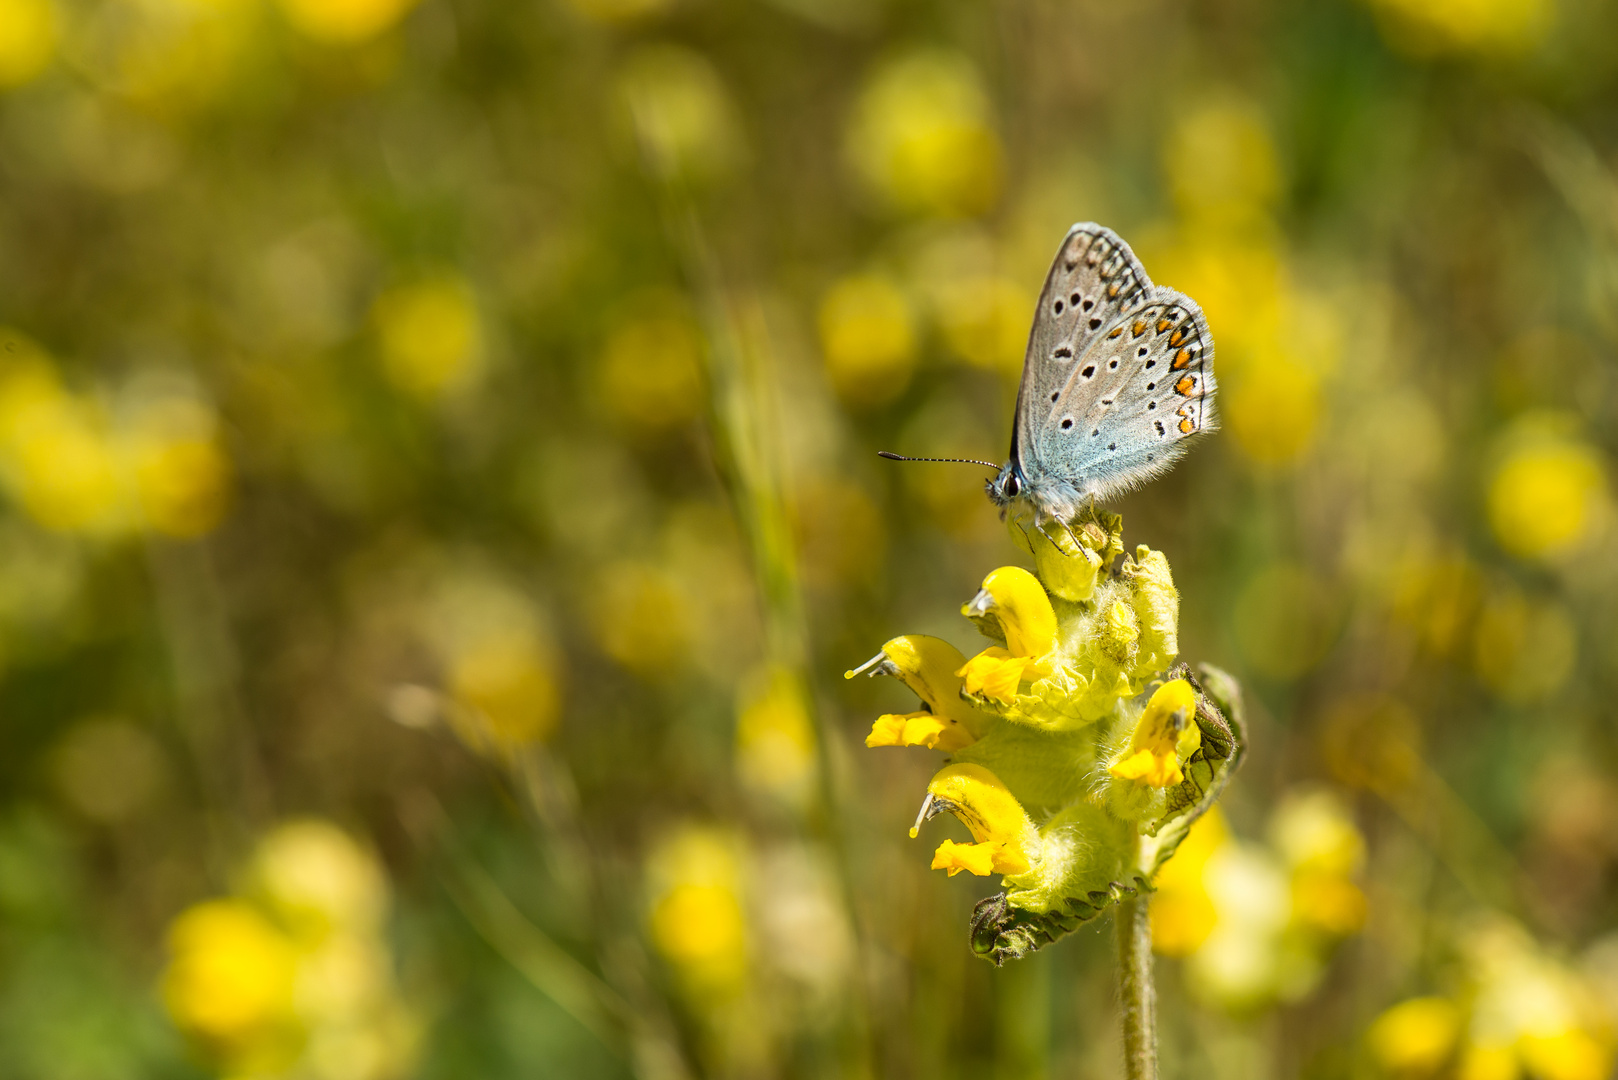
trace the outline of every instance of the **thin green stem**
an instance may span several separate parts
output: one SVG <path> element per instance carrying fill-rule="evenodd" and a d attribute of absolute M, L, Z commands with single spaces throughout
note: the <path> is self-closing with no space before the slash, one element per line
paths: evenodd
<path fill-rule="evenodd" d="M 1143 893 L 1137 897 L 1121 901 L 1116 908 L 1116 919 L 1125 1075 L 1129 1080 L 1157 1080 L 1157 1062 L 1156 1021 L 1150 922 L 1148 916 L 1149 895 Z"/>

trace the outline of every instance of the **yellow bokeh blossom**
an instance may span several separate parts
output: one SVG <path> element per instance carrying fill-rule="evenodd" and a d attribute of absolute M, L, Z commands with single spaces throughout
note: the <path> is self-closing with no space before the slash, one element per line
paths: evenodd
<path fill-rule="evenodd" d="M 798 677 L 785 668 L 771 667 L 757 670 L 744 682 L 738 696 L 736 734 L 737 767 L 744 782 L 754 789 L 795 803 L 808 796 L 816 768 L 816 739 L 806 691 Z"/>
<path fill-rule="evenodd" d="M 598 576 L 587 605 L 590 629 L 598 646 L 612 659 L 644 678 L 655 679 L 672 675 L 687 658 L 691 645 L 692 628 L 685 595 L 680 583 L 664 569 L 651 563 L 626 561 L 610 564 Z"/>
<path fill-rule="evenodd" d="M 1280 191 L 1279 159 L 1265 120 L 1251 104 L 1235 98 L 1217 96 L 1189 107 L 1172 127 L 1160 151 L 1178 212 L 1197 228 L 1222 230 L 1249 225 L 1272 207 Z"/>
<path fill-rule="evenodd" d="M 458 276 L 446 274 L 393 286 L 377 297 L 372 314 L 377 329 L 383 373 L 397 389 L 427 401 L 475 381 L 484 365 L 484 330 L 470 286 Z"/>
<path fill-rule="evenodd" d="M 716 829 L 687 824 L 658 842 L 649 853 L 646 870 L 650 905 L 649 920 L 652 943 L 675 970 L 687 991 L 700 996 L 727 996 L 739 990 L 747 978 L 749 962 L 748 930 L 745 906 L 745 865 L 740 840 Z"/>
<path fill-rule="evenodd" d="M 56 15 L 51 0 L 0 0 L 0 91 L 25 84 L 38 77 L 48 66 L 55 52 L 58 34 Z"/>
<path fill-rule="evenodd" d="M 654 438 L 698 419 L 703 413 L 706 392 L 703 373 L 704 341 L 695 323 L 676 300 L 656 296 L 640 298 L 633 306 L 638 310 L 618 323 L 606 340 L 597 370 L 597 395 L 605 412 L 633 437 Z"/>
<path fill-rule="evenodd" d="M 1463 1080 L 1514 1080 L 1526 1076 L 1541 1080 L 1604 1080 L 1612 1074 L 1618 1042 L 1609 1010 L 1585 976 L 1539 947 L 1521 927 L 1499 915 L 1484 915 L 1463 929 L 1461 979 L 1454 995 L 1410 999 L 1387 1010 L 1370 1028 L 1366 1037 L 1373 1054 L 1390 1074 L 1412 1078 L 1451 1075 Z M 1444 1071 L 1454 1061 L 1453 1073 Z"/>
<path fill-rule="evenodd" d="M 998 198 L 1002 180 L 1002 151 L 987 97 L 977 74 L 965 56 L 941 51 L 919 51 L 895 58 L 878 67 L 860 93 L 848 136 L 847 153 L 857 175 L 882 200 L 902 210 L 946 217 L 973 216 L 987 211 Z"/>
<path fill-rule="evenodd" d="M 975 367 L 999 373 L 1013 379 L 1020 376 L 1028 335 L 1027 320 L 1033 301 L 1027 290 L 1004 276 L 980 274 L 938 282 L 934 302 L 934 313 L 945 340 L 951 351 Z"/>
<path fill-rule="evenodd" d="M 285 1065 L 297 1050 L 294 1005 L 297 957 L 294 941 L 253 906 L 241 900 L 212 900 L 190 907 L 173 922 L 167 935 L 171 961 L 163 980 L 163 998 L 177 1027 L 208 1045 L 211 1051 L 233 1065 L 259 1067 Z"/>
<path fill-rule="evenodd" d="M 877 274 L 850 275 L 836 281 L 821 300 L 817 323 L 827 376 L 840 399 L 852 406 L 864 408 L 885 404 L 901 394 L 908 385 L 915 366 L 918 340 L 909 300 L 891 279 Z"/>
<path fill-rule="evenodd" d="M 1157 889 L 1150 910 L 1154 950 L 1164 955 L 1184 956 L 1193 952 L 1205 941 L 1216 925 L 1218 911 L 1203 884 L 1203 877 L 1209 858 L 1229 841 L 1229 830 L 1222 813 L 1216 806 L 1194 823 L 1173 858 L 1164 865 L 1156 882 Z"/>
<path fill-rule="evenodd" d="M 127 509 L 120 481 L 118 460 L 104 412 L 93 402 L 68 391 L 43 353 L 24 341 L 20 358 L 0 374 L 0 476 L 35 520 L 53 530 L 107 533 L 121 528 L 127 520 Z M 22 340 L 10 331 L 4 332 L 8 340 Z"/>
<path fill-rule="evenodd" d="M 417 0 L 277 0 L 289 23 L 298 31 L 313 40 L 330 45 L 352 45 L 371 39 L 393 27 L 415 6 Z"/>
<path fill-rule="evenodd" d="M 1579 548 L 1604 524 L 1610 512 L 1605 464 L 1597 448 L 1573 436 L 1556 417 L 1531 417 L 1518 423 L 1506 438 L 1506 448 L 1488 483 L 1487 498 L 1489 523 L 1499 544 L 1512 554 L 1525 559 L 1550 558 Z"/>
<path fill-rule="evenodd" d="M 1422 56 L 1451 52 L 1510 57 L 1529 52 L 1543 39 L 1555 20 L 1555 0 L 1366 0 L 1376 15 L 1385 37 L 1398 48 L 1413 55 Z"/>
<path fill-rule="evenodd" d="M 449 685 L 457 701 L 480 714 L 498 746 L 514 747 L 540 741 L 550 736 L 559 716 L 560 704 L 557 664 L 540 640 L 528 635 L 491 636 L 472 644 L 455 656 L 449 674 Z"/>
<path fill-rule="evenodd" d="M 741 126 L 729 94 L 713 65 L 697 51 L 670 44 L 643 45 L 626 59 L 618 78 L 618 93 L 628 111 L 642 153 L 650 167 L 667 180 L 688 183 L 711 183 L 734 171 L 744 157 Z"/>
<path fill-rule="evenodd" d="M 179 915 L 168 930 L 170 961 L 163 978 L 163 1000 L 174 1023 L 224 1075 L 297 1075 L 329 1080 L 385 1080 L 409 1072 L 418 1045 L 420 1025 L 397 991 L 382 923 L 389 899 L 385 874 L 373 855 L 330 823 L 311 819 L 279 826 L 260 841 L 244 877 L 243 894 L 196 904 Z"/>
<path fill-rule="evenodd" d="M 136 500 L 143 523 L 156 533 L 183 538 L 201 536 L 217 526 L 228 508 L 231 491 L 231 463 L 219 443 L 216 417 L 206 405 L 192 396 L 169 394 L 141 402 L 124 426 L 121 449 L 131 472 Z"/>
<path fill-rule="evenodd" d="M 1512 588 L 1501 588 L 1485 602 L 1475 625 L 1474 660 L 1477 677 L 1499 698 L 1517 704 L 1528 704 L 1550 698 L 1567 682 L 1577 660 L 1577 631 L 1571 616 L 1560 603 L 1552 599 L 1532 599 Z"/>
<path fill-rule="evenodd" d="M 1434 1075 L 1453 1055 L 1461 1032 L 1462 1014 L 1455 1004 L 1442 997 L 1422 997 L 1404 1001 L 1381 1014 L 1367 1032 L 1366 1037 L 1373 1056 L 1382 1067 L 1395 1075 L 1418 1077 Z"/>

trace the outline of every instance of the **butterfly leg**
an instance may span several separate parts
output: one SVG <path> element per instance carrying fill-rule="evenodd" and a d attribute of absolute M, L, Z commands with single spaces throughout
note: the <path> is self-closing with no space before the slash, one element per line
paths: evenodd
<path fill-rule="evenodd" d="M 1036 529 L 1041 532 L 1054 548 L 1055 547 L 1059 552 L 1061 549 L 1054 536 L 1046 530 L 1043 520 L 1036 518 Z"/>
<path fill-rule="evenodd" d="M 1080 546 L 1078 539 L 1073 529 L 1071 521 L 1064 521 L 1062 524 L 1074 546 L 1076 554 Z"/>

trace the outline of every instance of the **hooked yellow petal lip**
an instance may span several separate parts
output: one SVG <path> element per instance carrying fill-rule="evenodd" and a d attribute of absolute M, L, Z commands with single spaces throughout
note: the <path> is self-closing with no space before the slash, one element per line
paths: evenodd
<path fill-rule="evenodd" d="M 985 578 L 978 594 L 961 609 L 963 614 L 976 620 L 991 619 L 997 622 L 1005 637 L 1007 650 L 1011 655 L 1040 657 L 1050 652 L 1056 643 L 1057 621 L 1049 597 L 1037 578 L 1027 570 L 1017 567 L 1003 567 L 993 571 Z"/>
<path fill-rule="evenodd" d="M 887 642 L 880 653 L 865 664 L 844 674 L 847 679 L 862 673 L 885 674 L 899 679 L 926 704 L 931 713 L 946 721 L 952 733 L 948 737 L 949 745 L 939 744 L 941 749 L 958 749 L 974 742 L 979 733 L 978 727 L 983 718 L 975 707 L 961 698 L 962 679 L 957 671 L 966 661 L 959 651 L 943 640 L 925 635 L 902 635 Z"/>
<path fill-rule="evenodd" d="M 946 868 L 939 861 L 956 859 L 950 852 L 959 852 L 959 860 L 948 863 L 981 876 L 994 872 L 1017 874 L 1027 872 L 1038 844 L 1038 833 L 1018 800 L 993 773 L 975 764 L 953 764 L 938 772 L 928 785 L 928 796 L 917 824 L 947 810 L 967 826 L 976 843 L 964 846 L 947 841 L 934 859 L 934 868 Z"/>
<path fill-rule="evenodd" d="M 1184 778 L 1181 766 L 1201 745 L 1200 729 L 1195 721 L 1196 693 L 1187 680 L 1179 679 L 1164 684 L 1153 694 L 1135 727 L 1128 749 L 1109 766 L 1109 773 L 1117 778 L 1138 781 L 1159 789 L 1181 783 Z"/>

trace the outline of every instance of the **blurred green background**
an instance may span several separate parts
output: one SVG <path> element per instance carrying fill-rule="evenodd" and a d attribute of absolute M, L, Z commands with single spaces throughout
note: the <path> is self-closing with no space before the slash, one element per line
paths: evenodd
<path fill-rule="evenodd" d="M 958 608 L 992 567 L 1019 560 L 970 466 L 886 464 L 874 450 L 1002 458 L 1035 291 L 1068 224 L 1093 219 L 1120 230 L 1153 275 L 1204 305 L 1217 341 L 1223 427 L 1167 478 L 1122 501 L 1127 540 L 1165 550 L 1181 588 L 1183 656 L 1228 666 L 1248 687 L 1252 753 L 1224 803 L 1168 868 L 1155 904 L 1165 1076 L 1602 1080 L 1612 1074 L 1618 1015 L 1618 561 L 1609 475 L 1618 357 L 1618 6 L 1607 0 L 1003 0 L 0 0 L 0 1078 L 82 1080 L 146 1077 L 1114 1077 L 1120 1071 L 1106 921 L 1002 971 L 969 955 L 965 920 L 991 883 L 929 872 L 928 850 L 954 823 L 904 836 L 939 754 L 862 747 L 875 715 L 914 707 L 901 686 L 839 678 L 899 632 L 930 632 L 977 650 Z"/>

